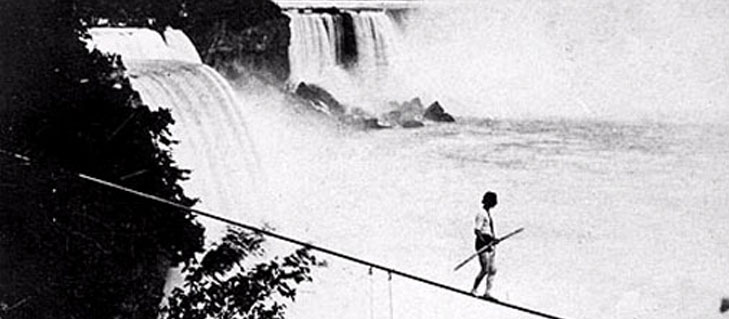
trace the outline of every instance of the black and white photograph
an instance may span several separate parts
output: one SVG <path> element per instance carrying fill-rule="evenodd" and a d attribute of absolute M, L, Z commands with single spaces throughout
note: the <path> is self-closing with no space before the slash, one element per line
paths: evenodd
<path fill-rule="evenodd" d="M 0 319 L 506 319 L 729 318 L 729 0 L 0 0 Z"/>

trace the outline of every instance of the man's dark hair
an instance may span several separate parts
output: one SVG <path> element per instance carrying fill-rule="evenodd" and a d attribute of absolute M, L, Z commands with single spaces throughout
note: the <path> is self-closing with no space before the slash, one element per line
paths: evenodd
<path fill-rule="evenodd" d="M 482 200 L 482 204 L 485 204 L 492 207 L 496 205 L 497 203 L 497 197 L 496 193 L 489 191 L 487 191 L 484 195 Z"/>

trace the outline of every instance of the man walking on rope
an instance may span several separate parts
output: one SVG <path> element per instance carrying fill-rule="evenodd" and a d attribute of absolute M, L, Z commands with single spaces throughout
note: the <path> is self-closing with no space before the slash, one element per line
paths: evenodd
<path fill-rule="evenodd" d="M 495 246 L 499 241 L 495 236 L 493 221 L 491 217 L 491 209 L 497 205 L 497 195 L 491 191 L 487 191 L 482 198 L 483 210 L 477 213 L 475 220 L 475 228 L 474 230 L 476 237 L 475 247 L 477 252 L 487 245 L 492 245 L 479 254 L 479 258 L 481 269 L 475 279 L 471 294 L 475 295 L 478 287 L 486 275 L 486 290 L 483 297 L 489 299 L 494 299 L 489 293 L 492 286 L 492 279 L 496 272 L 494 264 L 495 254 Z"/>

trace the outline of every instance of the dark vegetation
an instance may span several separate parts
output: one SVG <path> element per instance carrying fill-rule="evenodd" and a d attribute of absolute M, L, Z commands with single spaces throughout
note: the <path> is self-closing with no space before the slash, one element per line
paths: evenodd
<path fill-rule="evenodd" d="M 237 79 L 246 74 L 254 74 L 272 83 L 281 83 L 287 79 L 289 74 L 288 48 L 290 35 L 288 26 L 289 19 L 276 4 L 268 0 L 161 0 L 157 1 L 135 0 L 126 1 L 112 0 L 76 0 L 75 4 L 78 17 L 86 25 L 132 26 L 145 27 L 161 31 L 168 26 L 183 30 L 192 41 L 205 63 L 214 67 L 231 79 Z"/>
<path fill-rule="evenodd" d="M 218 0 L 214 1 L 196 0 L 180 0 L 187 2 L 182 5 L 189 13 L 183 24 L 176 26 L 184 31 L 192 40 L 205 63 L 214 67 L 228 78 L 239 81 L 250 75 L 254 75 L 272 84 L 282 84 L 289 76 L 289 64 L 288 49 L 290 40 L 289 17 L 285 15 L 279 7 L 269 0 Z"/>
<path fill-rule="evenodd" d="M 251 263 L 248 259 L 262 256 L 264 252 L 261 246 L 263 239 L 259 234 L 244 232 L 231 228 L 221 242 L 208 252 L 202 260 L 188 265 L 184 287 L 173 290 L 164 311 L 165 318 L 176 319 L 189 318 L 193 319 L 218 318 L 283 318 L 284 304 L 271 297 L 278 297 L 294 301 L 296 294 L 295 284 L 310 280 L 311 267 L 320 265 L 307 249 L 303 248 L 280 260 L 276 259 L 257 264 Z"/>
<path fill-rule="evenodd" d="M 225 311 L 265 318 L 280 318 L 283 307 L 265 308 L 259 303 L 274 296 L 294 297 L 293 283 L 308 279 L 309 267 L 314 260 L 304 251 L 299 251 L 282 262 L 270 261 L 221 281 L 220 274 L 233 270 L 232 265 L 252 253 L 260 253 L 259 236 L 234 231 L 198 264 L 194 256 L 203 249 L 203 229 L 187 211 L 158 204 L 81 180 L 76 173 L 83 173 L 188 205 L 195 203 L 178 185 L 189 173 L 176 165 L 169 151 L 175 144 L 167 129 L 174 121 L 168 110 L 151 111 L 131 88 L 118 58 L 87 51 L 79 37 L 84 34 L 85 23 L 103 17 L 129 24 L 150 23 L 159 28 L 184 22 L 196 10 L 207 12 L 211 20 L 222 11 L 208 12 L 205 7 L 220 9 L 220 1 L 205 1 L 206 5 L 192 6 L 182 1 L 30 1 L 0 2 L 0 112 L 0 318 L 157 318 L 168 268 L 184 264 L 193 272 L 186 278 L 188 290 L 176 290 L 167 313 L 175 318 L 196 318 L 222 313 L 218 306 L 225 303 Z M 195 299 L 204 295 L 205 307 L 190 307 Z"/>

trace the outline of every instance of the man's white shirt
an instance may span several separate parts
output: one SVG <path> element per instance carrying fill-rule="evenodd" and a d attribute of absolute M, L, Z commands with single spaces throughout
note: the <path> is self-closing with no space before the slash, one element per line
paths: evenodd
<path fill-rule="evenodd" d="M 490 235 L 491 237 L 495 237 L 492 224 L 492 220 L 489 215 L 485 210 L 481 210 L 476 214 L 475 221 L 475 229 L 485 235 Z"/>

